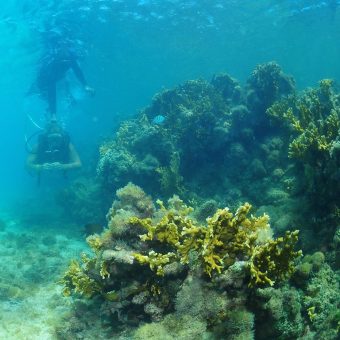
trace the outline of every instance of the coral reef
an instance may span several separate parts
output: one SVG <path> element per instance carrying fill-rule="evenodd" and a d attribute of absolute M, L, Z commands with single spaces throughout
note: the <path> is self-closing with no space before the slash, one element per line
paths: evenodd
<path fill-rule="evenodd" d="M 156 94 L 149 106 L 139 112 L 135 118 L 123 122 L 114 136 L 103 143 L 99 150 L 100 157 L 97 168 L 98 178 L 101 184 L 103 192 L 111 198 L 111 192 L 125 185 L 130 181 L 144 188 L 150 194 L 165 199 L 177 193 L 187 201 L 194 201 L 199 205 L 210 199 L 221 202 L 221 206 L 234 204 L 233 208 L 245 201 L 251 201 L 256 205 L 261 204 L 258 192 L 264 192 L 273 187 L 272 182 L 275 181 L 277 190 L 285 190 L 278 176 L 281 168 L 281 180 L 285 179 L 285 168 L 287 164 L 287 146 L 272 126 L 265 111 L 274 101 L 284 97 L 293 92 L 294 84 L 293 80 L 283 72 L 276 63 L 266 63 L 258 66 L 250 77 L 246 87 L 242 88 L 238 82 L 226 74 L 216 74 L 210 82 L 203 80 L 192 80 L 169 90 Z M 250 97 L 255 95 L 258 101 L 262 101 L 261 109 L 255 109 Z M 264 103 L 266 98 L 265 91 L 272 93 L 271 99 Z M 162 116 L 162 123 L 155 123 L 153 118 Z M 264 179 L 263 184 L 259 183 L 259 179 Z"/>
<path fill-rule="evenodd" d="M 263 112 L 272 104 L 283 96 L 287 96 L 293 92 L 295 87 L 295 83 L 293 78 L 283 73 L 279 65 L 275 62 L 268 62 L 257 66 L 248 80 L 248 85 L 249 89 L 247 95 L 248 106 L 253 110 Z"/>
<path fill-rule="evenodd" d="M 87 241 L 93 252 L 92 256 L 83 254 L 81 262 L 72 261 L 62 280 L 65 296 L 80 294 L 88 298 L 100 298 L 100 306 L 115 325 L 124 324 L 137 325 L 142 322 L 154 322 L 148 325 L 142 326 L 136 331 L 136 338 L 148 333 L 151 338 L 155 332 L 167 332 L 169 336 L 190 336 L 194 330 L 183 328 L 180 321 L 176 329 L 168 330 L 168 324 L 171 320 L 182 320 L 194 317 L 204 334 L 219 336 L 253 336 L 254 316 L 246 307 L 246 301 L 251 287 L 273 285 L 283 280 L 291 274 L 294 262 L 301 254 L 293 249 L 297 239 L 297 232 L 287 232 L 284 237 L 273 239 L 267 214 L 260 217 L 248 216 L 251 206 L 246 203 L 233 214 L 229 209 L 218 209 L 203 227 L 193 219 L 194 211 L 176 196 L 168 200 L 167 207 L 158 200 L 159 209 L 155 209 L 150 198 L 136 185 L 130 183 L 125 187 L 117 191 L 117 198 L 108 215 L 108 228 L 100 235 L 88 236 Z M 234 294 L 226 294 L 227 289 Z"/>
<path fill-rule="evenodd" d="M 339 222 L 339 218 L 336 213 L 340 206 L 339 155 L 337 151 L 337 144 L 340 137 L 340 103 L 332 81 L 327 79 L 320 81 L 318 88 L 307 90 L 299 96 L 291 96 L 272 105 L 268 110 L 268 114 L 286 125 L 290 134 L 289 157 L 293 160 L 295 181 L 293 185 L 295 186 L 294 195 L 307 197 L 308 209 L 312 212 L 307 223 L 320 230 L 320 225 L 327 224 L 328 233 L 327 242 L 332 237 L 335 229 Z"/>
<path fill-rule="evenodd" d="M 339 274 L 333 271 L 328 264 L 324 264 L 324 256 L 320 251 L 311 256 L 307 256 L 297 268 L 293 281 L 298 287 L 286 285 L 275 289 L 271 288 L 266 288 L 255 290 L 255 296 L 252 300 L 253 306 L 257 311 L 258 320 L 264 327 L 256 329 L 256 338 L 263 339 L 278 337 L 281 339 L 291 338 L 298 339 L 338 339 L 340 317 L 339 312 Z"/>
<path fill-rule="evenodd" d="M 150 106 L 140 111 L 135 118 L 123 122 L 115 135 L 101 145 L 97 172 L 100 185 L 95 191 L 108 203 L 116 189 L 116 197 L 107 215 L 107 228 L 101 233 L 97 231 L 86 239 L 93 252 L 82 255 L 81 262 L 73 261 L 63 278 L 64 294 L 81 303 L 80 311 L 69 325 L 70 333 L 81 336 L 89 318 L 98 321 L 98 313 L 109 338 L 224 339 L 336 339 L 338 335 L 338 272 L 340 260 L 339 211 L 340 104 L 337 89 L 329 79 L 321 81 L 318 88 L 296 93 L 293 79 L 284 73 L 275 62 L 258 65 L 244 87 L 227 74 L 216 74 L 211 81 L 193 80 L 155 95 Z M 89 228 L 97 223 L 91 216 L 90 200 L 75 189 L 77 198 L 68 207 L 76 213 L 83 199 Z M 295 248 L 298 241 L 305 253 L 312 252 L 304 257 Z M 250 214 L 251 205 L 243 202 L 252 202 L 255 216 Z M 300 233 L 293 231 L 291 226 L 299 226 Z M 154 203 L 151 197 L 163 199 Z M 271 217 L 271 229 L 267 212 Z"/>

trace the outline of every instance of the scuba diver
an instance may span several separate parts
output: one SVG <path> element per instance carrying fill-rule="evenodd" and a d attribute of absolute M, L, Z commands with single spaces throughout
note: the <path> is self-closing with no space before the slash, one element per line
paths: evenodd
<path fill-rule="evenodd" d="M 27 168 L 38 174 L 38 183 L 40 183 L 40 175 L 42 171 L 60 170 L 64 171 L 81 167 L 81 160 L 66 131 L 60 126 L 54 117 L 47 125 L 43 133 L 38 136 L 38 144 L 31 150 L 27 160 Z"/>
<path fill-rule="evenodd" d="M 48 104 L 48 111 L 52 119 L 56 118 L 57 108 L 57 83 L 65 77 L 67 72 L 72 69 L 77 79 L 83 87 L 86 92 L 92 96 L 95 94 L 94 89 L 88 86 L 83 73 L 79 65 L 77 53 L 71 46 L 71 41 L 65 39 L 60 31 L 56 29 L 47 32 L 44 42 L 46 49 L 46 55 L 42 58 L 35 82 L 27 94 L 39 94 Z"/>

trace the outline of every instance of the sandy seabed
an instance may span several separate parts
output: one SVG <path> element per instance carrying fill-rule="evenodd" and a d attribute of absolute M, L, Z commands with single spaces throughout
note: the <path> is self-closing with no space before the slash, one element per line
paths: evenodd
<path fill-rule="evenodd" d="M 17 219 L 12 213 L 7 214 L 3 210 L 0 214 L 0 333 L 0 339 L 32 340 L 45 339 L 56 339 L 55 328 L 62 326 L 62 321 L 71 311 L 71 300 L 62 296 L 62 287 L 58 282 L 71 259 L 77 257 L 86 247 L 80 228 L 73 225 L 58 225 L 58 221 L 51 219 L 51 223 L 35 217 L 36 222 Z"/>

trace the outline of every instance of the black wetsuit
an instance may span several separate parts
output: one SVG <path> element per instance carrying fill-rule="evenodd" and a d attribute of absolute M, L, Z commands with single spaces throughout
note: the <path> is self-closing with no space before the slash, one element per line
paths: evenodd
<path fill-rule="evenodd" d="M 64 78 L 68 70 L 72 69 L 80 83 L 84 86 L 86 86 L 86 81 L 82 71 L 78 63 L 76 55 L 71 49 L 63 48 L 65 49 L 55 49 L 50 51 L 42 60 L 35 84 L 35 90 L 31 90 L 30 93 L 38 92 L 48 103 L 48 107 L 51 115 L 55 115 L 57 110 L 56 86 L 58 81 Z"/>
<path fill-rule="evenodd" d="M 52 163 L 57 162 L 62 164 L 66 164 L 70 162 L 70 139 L 69 135 L 65 132 L 57 134 L 58 138 L 51 138 L 54 134 L 45 133 L 39 136 L 38 143 L 36 158 L 36 164 Z"/>

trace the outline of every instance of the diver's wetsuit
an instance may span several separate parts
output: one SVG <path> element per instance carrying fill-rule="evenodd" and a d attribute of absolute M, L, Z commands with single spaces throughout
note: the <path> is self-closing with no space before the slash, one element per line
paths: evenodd
<path fill-rule="evenodd" d="M 84 86 L 86 86 L 86 81 L 83 73 L 78 63 L 76 55 L 72 50 L 68 49 L 63 49 L 61 50 L 53 50 L 44 57 L 41 64 L 37 77 L 35 85 L 39 93 L 47 100 L 49 109 L 51 115 L 55 115 L 57 107 L 56 98 L 56 88 L 57 82 L 63 78 L 68 70 L 72 69 L 80 83 Z M 30 93 L 35 92 L 31 90 Z"/>
<path fill-rule="evenodd" d="M 61 133 L 53 134 L 45 133 L 39 136 L 37 151 L 36 156 L 36 164 L 52 163 L 57 162 L 62 164 L 66 164 L 70 162 L 70 139 L 69 135 L 65 132 Z"/>

